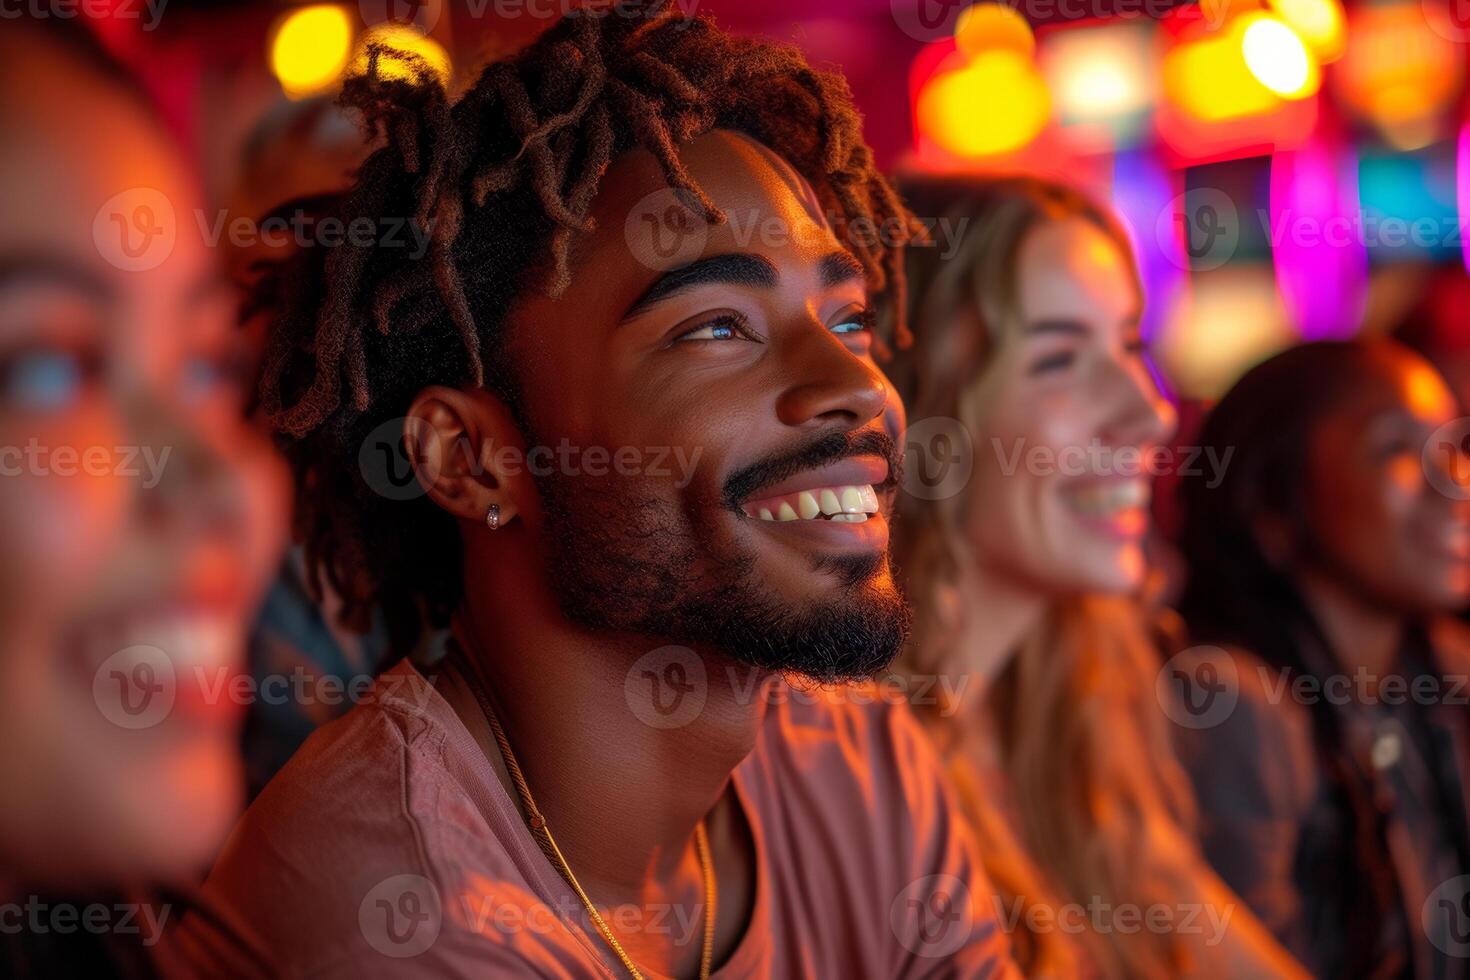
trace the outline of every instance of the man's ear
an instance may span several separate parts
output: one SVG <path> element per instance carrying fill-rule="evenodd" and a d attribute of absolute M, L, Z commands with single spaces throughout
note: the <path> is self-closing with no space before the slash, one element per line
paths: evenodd
<path fill-rule="evenodd" d="M 442 386 L 431 386 L 418 393 L 405 418 L 404 446 L 419 482 L 436 504 L 456 517 L 483 524 L 492 505 L 499 506 L 499 527 L 508 524 L 521 510 L 519 499 L 524 490 L 524 440 L 508 408 L 496 396 L 482 389 L 464 390 Z"/>

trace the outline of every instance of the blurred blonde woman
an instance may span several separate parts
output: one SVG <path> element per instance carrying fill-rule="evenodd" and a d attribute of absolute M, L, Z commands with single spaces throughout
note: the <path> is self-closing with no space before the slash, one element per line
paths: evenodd
<path fill-rule="evenodd" d="M 1202 860 L 1191 830 L 1193 803 L 1154 690 L 1159 661 L 1136 594 L 1144 580 L 1150 485 L 1138 466 L 1174 432 L 1175 414 L 1154 383 L 1139 334 L 1142 289 L 1128 239 L 1110 214 L 1068 187 L 1029 179 L 986 181 L 932 178 L 908 183 L 908 204 L 920 216 L 943 217 L 959 244 L 909 250 L 910 318 L 919 341 L 892 367 L 913 424 L 909 462 L 928 489 L 907 496 L 898 550 L 917 617 L 906 669 L 950 683 L 909 689 L 958 691 L 962 697 L 921 705 L 983 843 L 1001 914 L 1028 977 L 1298 976 L 1296 967 Z M 939 464 L 945 451 L 925 419 L 955 419 L 970 436 L 975 468 L 962 487 L 946 487 Z"/>

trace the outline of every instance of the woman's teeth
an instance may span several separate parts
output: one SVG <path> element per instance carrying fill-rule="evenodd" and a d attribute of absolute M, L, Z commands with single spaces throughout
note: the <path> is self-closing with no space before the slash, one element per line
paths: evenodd
<path fill-rule="evenodd" d="M 1080 514 L 1095 517 L 1110 517 L 1121 511 L 1146 507 L 1149 499 L 1149 487 L 1145 481 L 1128 480 L 1091 485 L 1069 491 L 1067 496 L 1072 508 Z"/>
<path fill-rule="evenodd" d="M 876 493 L 871 485 L 816 488 L 759 500 L 745 505 L 746 515 L 766 521 L 823 520 L 851 523 L 865 522 L 870 514 L 877 513 L 880 508 Z"/>

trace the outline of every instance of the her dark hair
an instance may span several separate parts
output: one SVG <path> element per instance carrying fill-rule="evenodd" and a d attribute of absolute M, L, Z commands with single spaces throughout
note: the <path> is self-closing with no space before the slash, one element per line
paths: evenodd
<path fill-rule="evenodd" d="M 1189 628 L 1192 642 L 1242 648 L 1289 675 L 1323 682 L 1334 661 L 1327 636 L 1309 609 L 1290 573 L 1264 552 L 1259 534 L 1261 517 L 1273 517 L 1302 537 L 1303 548 L 1312 549 L 1307 457 L 1312 435 L 1322 420 L 1345 404 L 1366 382 L 1383 375 L 1382 357 L 1389 341 L 1335 341 L 1304 344 L 1275 355 L 1245 373 L 1207 416 L 1198 440 L 1202 449 L 1228 461 L 1217 487 L 1198 474 L 1181 479 L 1182 522 L 1179 543 L 1189 570 L 1178 608 Z M 1341 876 L 1339 889 L 1324 882 L 1324 891 L 1343 901 L 1341 929 L 1348 950 L 1342 965 L 1360 976 L 1374 963 L 1381 929 L 1400 901 L 1392 868 L 1386 863 L 1387 839 L 1371 775 L 1349 748 L 1337 711 L 1326 698 L 1312 699 L 1309 710 L 1315 745 L 1340 811 L 1348 816 L 1343 861 L 1316 871 Z"/>
<path fill-rule="evenodd" d="M 397 650 L 414 641 L 424 619 L 441 626 L 461 595 L 459 538 L 453 519 L 426 500 L 392 501 L 374 492 L 358 469 L 358 451 L 368 433 L 405 413 L 415 395 L 429 385 L 485 385 L 518 410 L 517 379 L 507 357 L 506 314 L 529 289 L 556 295 L 567 287 L 573 240 L 591 227 L 590 209 L 611 160 L 637 146 L 654 154 L 667 181 L 712 222 L 726 220 L 680 163 L 675 146 L 714 128 L 736 130 L 770 147 L 808 180 L 836 219 L 836 233 L 864 265 L 874 293 L 902 302 L 901 244 L 918 230 L 876 168 L 844 80 L 810 68 L 796 49 L 724 34 L 703 18 L 685 16 L 667 0 L 621 1 L 609 8 L 574 10 L 513 59 L 490 64 L 454 102 L 434 75 L 414 57 L 380 47 L 371 51 L 366 74 L 347 81 L 342 101 L 363 113 L 371 136 L 383 141 L 335 208 L 342 222 L 406 215 L 431 235 L 425 257 L 413 261 L 400 249 L 352 246 L 308 249 L 262 286 L 278 305 L 264 368 L 262 403 L 278 432 L 297 477 L 297 535 L 304 542 L 312 589 L 320 594 L 322 576 L 344 600 L 343 622 L 360 628 L 381 607 Z M 862 238 L 851 225 L 903 228 L 898 242 Z M 412 78 L 388 77 L 381 69 L 388 58 L 408 63 Z"/>

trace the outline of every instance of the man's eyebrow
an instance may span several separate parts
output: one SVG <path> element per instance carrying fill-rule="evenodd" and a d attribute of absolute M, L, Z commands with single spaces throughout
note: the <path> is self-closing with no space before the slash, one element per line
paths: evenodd
<path fill-rule="evenodd" d="M 0 254 L 0 293 L 10 290 L 36 286 L 58 286 L 84 295 L 93 300 L 103 301 L 111 297 L 113 290 L 101 277 L 77 263 L 52 255 L 25 252 Z"/>
<path fill-rule="evenodd" d="M 831 288 L 854 280 L 866 281 L 866 271 L 860 262 L 846 250 L 838 250 L 827 255 L 821 260 L 819 269 L 820 281 L 823 288 Z"/>
<path fill-rule="evenodd" d="M 776 267 L 769 259 L 754 253 L 729 253 L 700 259 L 667 272 L 654 282 L 627 310 L 622 319 L 626 321 L 674 295 L 699 286 L 717 284 L 770 289 L 778 285 L 779 275 Z"/>

